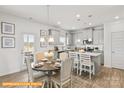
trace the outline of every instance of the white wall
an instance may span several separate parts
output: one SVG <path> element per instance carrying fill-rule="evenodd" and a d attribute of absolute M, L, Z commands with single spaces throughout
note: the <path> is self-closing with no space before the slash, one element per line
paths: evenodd
<path fill-rule="evenodd" d="M 23 65 L 22 64 L 21 56 L 22 42 L 23 41 L 22 38 L 22 33 L 30 33 L 35 35 L 36 39 L 35 43 L 36 51 L 37 51 L 41 50 L 39 51 L 49 50 L 45 48 L 40 48 L 40 29 L 42 29 L 47 30 L 48 28 L 47 26 L 39 24 L 40 23 L 31 22 L 31 21 L 20 18 L 6 14 L 2 13 L 0 13 L 0 22 L 5 22 L 14 23 L 15 25 L 15 35 L 8 35 L 16 38 L 16 47 L 14 48 L 1 48 L 1 44 L 0 47 L 0 76 L 16 72 L 21 70 Z M 2 36 L 6 36 L 1 34 L 0 35 L 0 39 L 1 37 Z"/>
<path fill-rule="evenodd" d="M 111 65 L 112 61 L 111 63 L 111 33 L 113 32 L 124 31 L 124 20 L 122 20 L 120 21 L 108 23 L 105 23 L 104 26 L 104 65 L 107 67 L 111 67 L 112 63 Z"/>

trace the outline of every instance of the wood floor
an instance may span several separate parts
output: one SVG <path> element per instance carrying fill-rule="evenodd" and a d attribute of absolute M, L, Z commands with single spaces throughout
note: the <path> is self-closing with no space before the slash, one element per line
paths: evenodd
<path fill-rule="evenodd" d="M 113 69 L 102 67 L 101 71 L 94 76 L 93 76 L 91 80 L 90 80 L 88 76 L 89 76 L 88 73 L 82 73 L 82 76 L 76 75 L 76 73 L 73 74 L 72 79 L 72 87 L 75 88 L 124 88 L 124 70 L 114 69 Z M 22 71 L 22 72 L 15 73 L 13 74 L 0 77 L 0 83 L 5 82 L 26 82 L 28 81 L 27 77 L 27 73 L 26 71 Z M 66 84 L 64 87 L 67 88 L 65 87 L 69 87 L 69 84 Z"/>

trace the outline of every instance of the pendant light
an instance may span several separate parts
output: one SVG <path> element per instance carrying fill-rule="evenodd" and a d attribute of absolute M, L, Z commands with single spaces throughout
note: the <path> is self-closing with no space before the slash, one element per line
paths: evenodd
<path fill-rule="evenodd" d="M 77 34 L 77 42 L 80 43 L 82 41 L 79 39 L 78 32 Z"/>
<path fill-rule="evenodd" d="M 49 37 L 48 42 L 50 43 L 54 42 L 54 38 L 52 37 L 52 33 L 51 29 L 47 30 L 49 31 Z"/>
<path fill-rule="evenodd" d="M 48 39 L 48 43 L 53 43 L 54 41 L 54 39 L 52 35 L 52 30 L 50 29 L 48 29 L 48 34 L 49 32 Z M 47 9 L 48 21 L 48 25 L 50 25 L 50 17 L 49 13 L 50 7 L 51 6 L 47 5 Z"/>

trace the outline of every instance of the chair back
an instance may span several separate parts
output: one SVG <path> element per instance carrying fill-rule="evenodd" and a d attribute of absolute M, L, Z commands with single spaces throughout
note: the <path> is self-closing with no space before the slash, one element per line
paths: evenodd
<path fill-rule="evenodd" d="M 36 62 L 39 62 L 40 60 L 45 58 L 45 56 L 43 52 L 37 52 L 39 53 L 35 53 L 35 58 Z"/>
<path fill-rule="evenodd" d="M 34 80 L 33 76 L 33 72 L 30 59 L 30 56 L 25 56 L 27 69 L 28 73 L 28 80 L 29 82 L 33 82 Z"/>
<path fill-rule="evenodd" d="M 78 59 L 78 54 L 75 52 L 69 52 L 69 58 L 76 59 Z"/>
<path fill-rule="evenodd" d="M 68 53 L 64 52 L 62 53 L 60 53 L 60 60 L 65 61 L 65 59 L 69 58 L 68 57 Z"/>
<path fill-rule="evenodd" d="M 91 63 L 91 56 L 86 54 L 81 53 L 79 54 L 80 62 L 81 63 L 90 65 Z"/>
<path fill-rule="evenodd" d="M 77 62 L 75 63 L 79 62 L 79 58 L 77 53 L 75 52 L 69 52 L 69 59 L 70 57 L 73 61 L 73 66 L 75 62 Z"/>
<path fill-rule="evenodd" d="M 68 58 L 66 59 L 64 60 L 66 61 L 62 61 L 61 70 L 61 71 L 60 74 L 61 72 L 61 77 L 60 78 L 61 82 L 71 78 L 72 64 L 72 60 L 69 58 Z"/>

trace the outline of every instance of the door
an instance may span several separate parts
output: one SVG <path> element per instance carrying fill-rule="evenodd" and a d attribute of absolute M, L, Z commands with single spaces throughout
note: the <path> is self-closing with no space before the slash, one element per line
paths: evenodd
<path fill-rule="evenodd" d="M 31 53 L 32 57 L 31 62 L 35 61 L 34 60 L 34 56 L 35 46 L 35 35 L 31 34 L 26 34 L 28 33 L 22 35 L 22 43 L 21 56 L 22 62 L 21 60 L 22 64 L 21 70 L 22 68 L 22 70 L 26 68 L 26 65 L 25 62 L 26 64 L 25 60 L 26 62 L 25 56 L 27 53 Z"/>
<path fill-rule="evenodd" d="M 124 32 L 113 32 L 112 35 L 112 67 L 122 69 L 124 69 Z"/>

